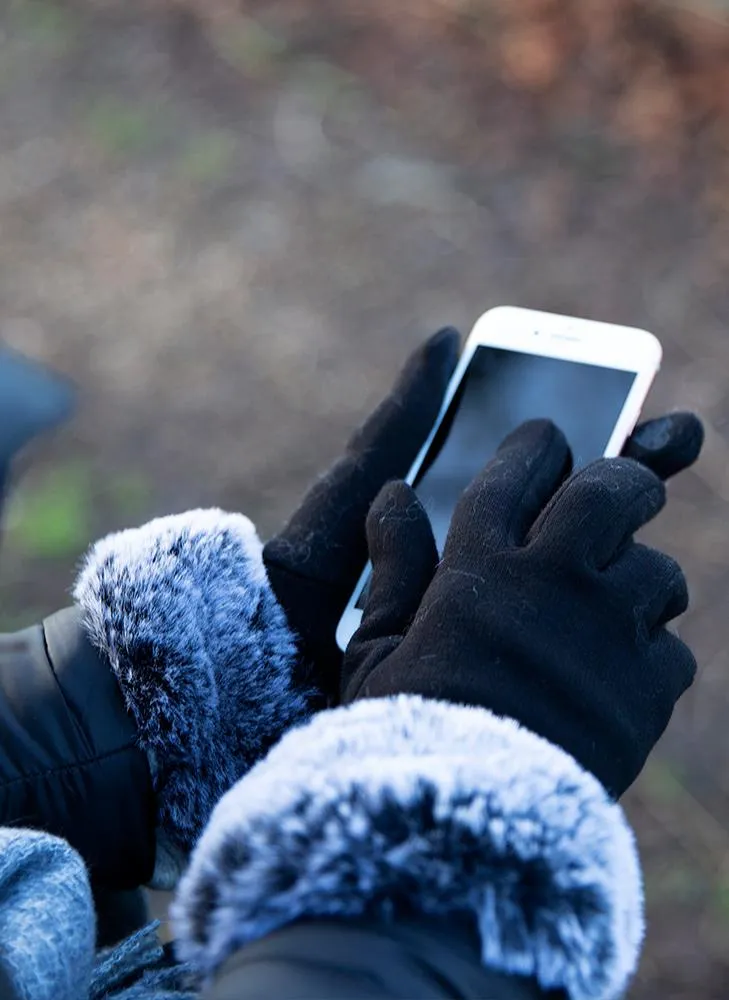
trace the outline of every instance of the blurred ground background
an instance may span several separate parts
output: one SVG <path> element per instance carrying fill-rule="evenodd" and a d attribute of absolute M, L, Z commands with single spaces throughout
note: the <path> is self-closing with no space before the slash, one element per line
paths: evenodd
<path fill-rule="evenodd" d="M 485 307 L 512 303 L 646 327 L 661 336 L 667 357 L 648 410 L 694 406 L 707 421 L 707 447 L 700 466 L 671 487 L 672 503 L 650 536 L 683 561 L 693 588 L 693 608 L 681 626 L 702 664 L 700 678 L 628 803 L 645 859 L 650 934 L 633 998 L 720 998 L 729 990 L 729 421 L 729 291 L 729 13 L 722 4 L 623 0 L 335 0 L 140 2 L 136 0 L 3 0 L 0 4 L 0 338 L 75 377 L 83 404 L 72 424 L 26 454 L 8 518 L 0 578 L 1 627 L 18 627 L 65 602 L 77 559 L 94 536 L 162 513 L 210 503 L 248 511 L 266 534 L 280 523 L 313 475 L 336 456 L 350 430 L 386 390 L 403 357 L 428 333 L 447 321 L 467 331 Z"/>

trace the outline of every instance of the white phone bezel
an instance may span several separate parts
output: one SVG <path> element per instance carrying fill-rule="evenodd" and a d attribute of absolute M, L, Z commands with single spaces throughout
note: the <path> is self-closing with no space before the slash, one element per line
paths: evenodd
<path fill-rule="evenodd" d="M 633 372 L 636 376 L 604 453 L 608 457 L 618 455 L 635 425 L 652 382 L 661 365 L 662 350 L 659 340 L 648 331 L 510 306 L 502 306 L 490 310 L 479 318 L 467 340 L 456 368 L 447 388 L 438 416 L 429 435 L 404 480 L 412 484 L 426 456 L 437 431 L 478 347 L 487 346 Z M 354 607 L 369 571 L 365 565 L 337 627 L 336 642 L 343 651 L 361 622 L 362 611 Z"/>

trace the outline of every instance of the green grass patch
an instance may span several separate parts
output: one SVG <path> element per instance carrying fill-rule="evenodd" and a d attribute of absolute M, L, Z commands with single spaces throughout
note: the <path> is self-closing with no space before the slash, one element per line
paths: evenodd
<path fill-rule="evenodd" d="M 194 137 L 186 144 L 181 153 L 178 162 L 179 173 L 184 179 L 197 183 L 211 183 L 222 180 L 231 168 L 235 153 L 236 145 L 234 137 L 222 132 L 208 132 Z"/>
<path fill-rule="evenodd" d="M 22 43 L 28 44 L 47 54 L 56 56 L 67 54 L 79 39 L 81 25 L 77 15 L 48 0 L 12 0 L 10 8 L 10 25 L 12 34 Z"/>
<path fill-rule="evenodd" d="M 347 94 L 358 94 L 358 81 L 354 76 L 331 63 L 322 59 L 311 58 L 301 61 L 296 68 L 295 77 L 302 89 L 324 103 Z"/>
<path fill-rule="evenodd" d="M 648 796 L 655 801 L 668 805 L 678 803 L 684 795 L 684 789 L 681 777 L 677 772 L 675 768 L 671 767 L 663 761 L 654 758 L 647 765 L 641 779 L 641 786 Z"/>
<path fill-rule="evenodd" d="M 41 478 L 26 485 L 22 483 L 10 501 L 7 522 L 7 544 L 24 556 L 45 559 L 63 559 L 80 554 L 90 541 L 92 534 L 91 498 L 92 492 L 91 476 L 87 467 L 79 463 L 73 463 L 53 470 Z"/>
<path fill-rule="evenodd" d="M 112 156 L 132 155 L 147 151 L 157 146 L 164 134 L 161 114 L 156 109 L 142 108 L 108 96 L 96 101 L 87 113 L 85 124 L 86 133 L 93 143 L 106 154 Z"/>
<path fill-rule="evenodd" d="M 152 491 L 147 480 L 141 473 L 125 473 L 114 476 L 107 484 L 105 490 L 108 494 L 111 506 L 117 515 L 128 521 L 135 521 L 146 516 L 152 505 Z"/>
<path fill-rule="evenodd" d="M 270 72 L 286 50 L 286 40 L 252 19 L 242 17 L 231 23 L 229 22 L 213 28 L 210 34 L 210 42 L 217 54 L 232 67 L 250 77 L 262 77 Z"/>
<path fill-rule="evenodd" d="M 712 895 L 712 910 L 721 921 L 725 925 L 729 926 L 729 874 L 723 874 L 717 881 L 713 888 Z"/>

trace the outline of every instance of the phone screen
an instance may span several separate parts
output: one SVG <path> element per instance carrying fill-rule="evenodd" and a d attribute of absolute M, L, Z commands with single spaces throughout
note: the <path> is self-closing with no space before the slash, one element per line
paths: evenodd
<path fill-rule="evenodd" d="M 502 440 L 521 423 L 531 418 L 549 418 L 564 432 L 572 448 L 575 469 L 603 455 L 636 377 L 636 373 L 577 362 L 482 346 L 477 348 L 457 391 L 441 423 L 413 486 L 430 518 L 438 549 L 442 553 L 453 510 L 460 495 L 493 456 Z M 361 592 L 355 606 L 363 609 L 367 589 L 366 585 Z"/>

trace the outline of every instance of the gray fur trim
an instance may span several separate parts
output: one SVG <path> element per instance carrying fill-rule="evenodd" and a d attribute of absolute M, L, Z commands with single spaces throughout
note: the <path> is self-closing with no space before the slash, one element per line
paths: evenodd
<path fill-rule="evenodd" d="M 108 658 L 139 731 L 139 742 L 149 757 L 158 803 L 158 822 L 164 833 L 168 856 L 191 849 L 219 798 L 272 746 L 284 731 L 307 716 L 306 695 L 293 687 L 294 639 L 268 581 L 262 559 L 261 542 L 248 518 L 214 509 L 193 511 L 152 521 L 142 527 L 107 536 L 91 549 L 73 592 L 91 642 Z"/>
<path fill-rule="evenodd" d="M 220 801 L 196 849 L 172 910 L 180 956 L 209 976 L 234 949 L 300 917 L 397 913 L 399 906 L 429 914 L 474 913 L 480 929 L 484 964 L 501 971 L 536 977 L 544 989 L 565 988 L 572 1000 L 609 1000 L 620 995 L 635 967 L 643 934 L 642 887 L 634 840 L 620 808 L 570 756 L 511 721 L 484 710 L 403 696 L 366 701 L 318 715 L 305 727 L 292 731 Z"/>

